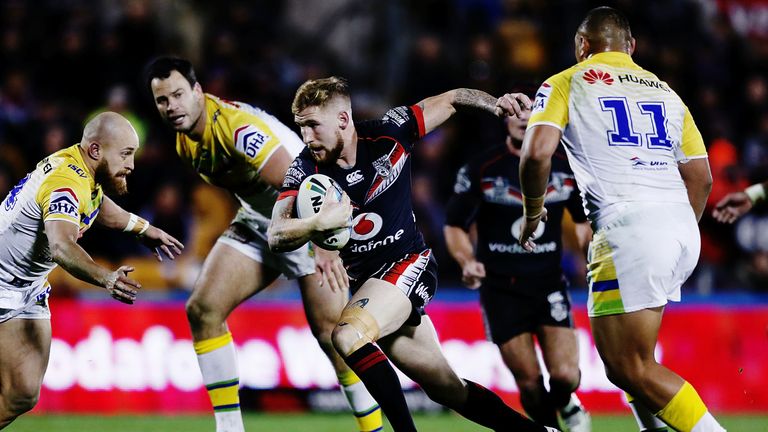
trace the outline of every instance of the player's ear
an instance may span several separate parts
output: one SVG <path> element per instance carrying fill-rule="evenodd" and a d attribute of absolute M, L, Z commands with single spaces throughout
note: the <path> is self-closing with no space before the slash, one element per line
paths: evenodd
<path fill-rule="evenodd" d="M 203 95 L 203 91 L 201 86 L 199 82 L 195 82 L 195 83 L 193 87 L 193 92 L 200 95 Z"/>
<path fill-rule="evenodd" d="M 102 157 L 102 149 L 100 143 L 96 142 L 97 141 L 93 141 L 88 144 L 87 148 L 87 152 L 90 158 L 97 161 L 101 159 Z"/>
<path fill-rule="evenodd" d="M 631 56 L 634 52 L 636 47 L 636 39 L 633 37 L 631 37 L 629 41 L 629 50 L 628 54 Z"/>
<path fill-rule="evenodd" d="M 345 129 L 349 126 L 351 117 L 349 112 L 345 110 L 341 111 L 338 115 L 338 120 L 340 129 L 344 130 Z"/>

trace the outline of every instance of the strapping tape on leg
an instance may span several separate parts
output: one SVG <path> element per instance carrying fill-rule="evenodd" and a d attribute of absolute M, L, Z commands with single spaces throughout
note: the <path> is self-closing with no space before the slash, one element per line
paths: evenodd
<path fill-rule="evenodd" d="M 354 352 L 366 344 L 376 341 L 379 337 L 380 331 L 379 325 L 373 316 L 366 310 L 358 306 L 346 307 L 342 312 L 339 322 L 339 324 L 345 323 L 356 330 L 359 339 L 353 344 L 348 352 L 343 354 L 345 357 Z"/>

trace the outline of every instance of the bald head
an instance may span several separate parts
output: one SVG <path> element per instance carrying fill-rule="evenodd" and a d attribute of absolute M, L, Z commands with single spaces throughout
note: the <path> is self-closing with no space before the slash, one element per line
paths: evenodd
<path fill-rule="evenodd" d="M 136 131 L 128 120 L 118 113 L 108 111 L 100 113 L 95 116 L 85 125 L 82 139 L 80 144 L 81 148 L 86 149 L 90 143 L 96 142 L 106 147 L 118 146 L 119 147 L 129 146 L 134 148 L 138 147 L 138 137 Z"/>
<path fill-rule="evenodd" d="M 614 8 L 603 6 L 591 10 L 584 19 L 577 30 L 576 39 L 576 60 L 581 61 L 596 53 L 611 51 L 623 52 L 631 55 L 634 50 L 635 43 L 628 21 L 624 15 Z"/>
<path fill-rule="evenodd" d="M 114 112 L 102 112 L 94 117 L 85 125 L 80 146 L 84 161 L 93 175 L 96 182 L 102 185 L 108 193 L 122 194 L 127 192 L 126 178 L 132 171 L 134 167 L 134 155 L 139 145 L 137 133 L 129 121 L 121 115 Z"/>

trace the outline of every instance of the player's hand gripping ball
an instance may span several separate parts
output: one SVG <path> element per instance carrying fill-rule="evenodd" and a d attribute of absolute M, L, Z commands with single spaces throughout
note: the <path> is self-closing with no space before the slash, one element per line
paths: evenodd
<path fill-rule="evenodd" d="M 323 174 L 314 174 L 305 178 L 300 186 L 296 200 L 296 207 L 298 218 L 305 218 L 310 217 L 318 213 L 322 205 L 326 195 L 326 191 L 330 188 L 335 192 L 335 200 L 341 201 L 343 193 L 342 189 L 338 185 L 333 179 Z M 340 250 L 346 245 L 350 238 L 351 232 L 351 219 L 350 226 L 327 232 L 319 233 L 312 237 L 312 241 L 318 246 L 324 249 L 331 250 Z"/>

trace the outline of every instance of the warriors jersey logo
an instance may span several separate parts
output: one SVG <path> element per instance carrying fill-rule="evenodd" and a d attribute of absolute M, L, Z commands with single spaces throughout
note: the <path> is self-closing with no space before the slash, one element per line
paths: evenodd
<path fill-rule="evenodd" d="M 373 213 L 362 213 L 355 217 L 352 223 L 352 229 L 351 238 L 358 241 L 367 240 L 374 237 L 381 229 L 383 225 L 383 220 L 380 215 Z"/>
<path fill-rule="evenodd" d="M 373 165 L 377 172 L 377 175 L 371 187 L 367 193 L 365 199 L 365 205 L 388 189 L 398 178 L 407 160 L 408 155 L 401 144 L 396 143 L 390 153 L 374 161 Z"/>
<path fill-rule="evenodd" d="M 79 201 L 73 190 L 69 188 L 60 188 L 53 191 L 52 190 L 49 208 L 49 214 L 53 215 L 55 214 L 68 216 L 76 220 L 79 220 L 79 214 L 78 209 L 79 205 Z"/>

